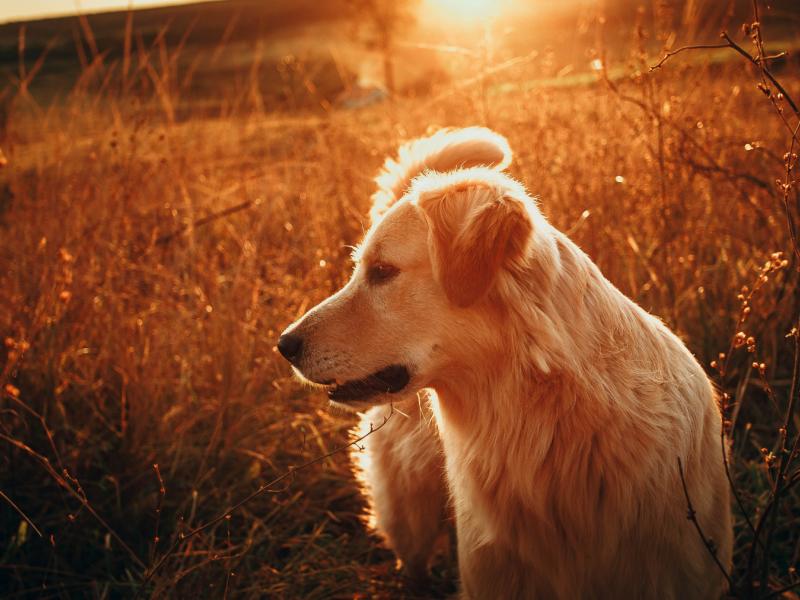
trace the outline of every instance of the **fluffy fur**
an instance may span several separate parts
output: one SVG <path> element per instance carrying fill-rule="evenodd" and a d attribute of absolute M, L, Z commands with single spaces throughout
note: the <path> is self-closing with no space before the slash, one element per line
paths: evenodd
<path fill-rule="evenodd" d="M 510 165 L 512 154 L 505 138 L 490 130 L 480 127 L 470 127 L 461 129 L 442 129 L 430 136 L 413 140 L 399 147 L 396 159 L 388 157 L 376 179 L 378 188 L 372 197 L 371 217 L 374 223 L 400 198 L 404 195 L 414 178 L 424 172 L 446 172 L 461 168 L 476 166 L 487 166 L 503 169 Z"/>
<path fill-rule="evenodd" d="M 419 397 L 397 403 L 390 410 L 383 406 L 374 407 L 362 415 L 361 423 L 353 434 L 360 438 L 373 427 L 381 426 L 379 430 L 368 436 L 352 450 L 351 456 L 365 496 L 369 504 L 367 524 L 380 534 L 400 559 L 405 573 L 415 585 L 423 587 L 436 548 L 445 547 L 448 541 L 448 519 L 447 492 L 444 476 L 444 460 L 428 393 L 421 393 Z"/>
<path fill-rule="evenodd" d="M 377 526 L 415 576 L 424 572 L 445 511 L 441 473 L 443 469 L 455 516 L 462 595 L 466 598 L 716 598 L 724 591 L 724 580 L 690 523 L 678 468 L 680 458 L 699 523 L 714 541 L 722 564 L 730 564 L 732 545 L 729 496 L 720 441 L 721 420 L 712 386 L 696 359 L 667 327 L 619 292 L 579 248 L 547 222 L 522 186 L 500 171 L 511 160 L 507 145 L 497 134 L 472 127 L 466 133 L 447 131 L 407 146 L 380 176 L 373 224 L 357 254 L 353 277 L 344 289 L 309 312 L 286 331 L 304 338 L 303 355 L 295 364 L 304 377 L 317 382 L 361 378 L 390 364 L 407 365 L 411 374 L 405 394 L 377 394 L 369 403 L 399 402 L 409 418 L 395 413 L 386 427 L 367 438 L 360 468 Z M 400 274 L 376 285 L 368 275 L 375 264 L 390 264 Z M 363 424 L 377 423 L 386 407 L 365 412 Z M 430 409 L 415 400 L 417 390 L 430 389 Z M 428 409 L 435 415 L 436 429 L 425 420 Z"/>

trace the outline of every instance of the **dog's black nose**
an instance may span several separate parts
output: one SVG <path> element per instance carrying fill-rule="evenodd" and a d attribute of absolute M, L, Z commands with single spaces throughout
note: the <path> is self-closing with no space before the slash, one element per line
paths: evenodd
<path fill-rule="evenodd" d="M 289 361 L 293 363 L 298 359 L 302 350 L 302 338 L 292 334 L 285 334 L 281 335 L 277 344 L 277 347 L 280 353 Z"/>

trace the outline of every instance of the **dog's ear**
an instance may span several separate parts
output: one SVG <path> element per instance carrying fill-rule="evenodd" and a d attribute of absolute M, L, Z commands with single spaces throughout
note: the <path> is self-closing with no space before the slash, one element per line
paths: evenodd
<path fill-rule="evenodd" d="M 431 232 L 431 243 L 435 275 L 442 285 L 450 301 L 461 307 L 471 306 L 489 291 L 499 271 L 524 255 L 533 230 L 531 219 L 523 201 L 501 187 L 477 182 L 467 182 L 459 185 L 421 193 L 417 202 L 426 216 Z"/>

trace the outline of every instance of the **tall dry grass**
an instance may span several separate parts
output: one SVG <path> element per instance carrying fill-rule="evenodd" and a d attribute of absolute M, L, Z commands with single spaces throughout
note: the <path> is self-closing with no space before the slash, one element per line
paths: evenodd
<path fill-rule="evenodd" d="M 346 281 L 350 249 L 365 229 L 372 175 L 400 141 L 438 127 L 486 123 L 508 137 L 516 156 L 512 171 L 537 196 L 547 216 L 585 249 L 619 288 L 676 330 L 714 375 L 727 397 L 726 415 L 732 434 L 731 472 L 739 497 L 734 581 L 741 597 L 776 597 L 780 588 L 798 583 L 800 497 L 798 455 L 779 452 L 798 437 L 798 412 L 787 414 L 794 365 L 798 303 L 798 259 L 786 218 L 797 220 L 796 139 L 759 87 L 760 72 L 741 62 L 705 63 L 674 56 L 658 71 L 648 72 L 657 57 L 635 50 L 622 78 L 563 88 L 539 85 L 534 55 L 487 70 L 463 84 L 444 83 L 427 95 L 353 111 L 329 108 L 291 112 L 266 109 L 251 65 L 243 66 L 243 85 L 221 86 L 219 107 L 194 106 L 175 86 L 182 74 L 162 40 L 151 48 L 125 54 L 124 64 L 109 64 L 95 51 L 70 96 L 42 107 L 20 83 L 10 96 L 0 205 L 0 334 L 6 340 L 0 354 L 1 530 L 6 541 L 0 565 L 1 587 L 14 597 L 335 597 L 411 597 L 392 560 L 361 525 L 362 503 L 342 453 L 299 471 L 194 536 L 184 536 L 290 468 L 346 443 L 353 417 L 328 413 L 323 397 L 299 388 L 272 347 L 280 329 Z M 796 58 L 775 71 L 786 88 L 800 97 Z M 448 560 L 436 570 L 436 593 L 452 592 L 455 566 Z M 763 518 L 774 492 L 779 463 L 788 489 L 767 520 Z M 772 527 L 755 546 L 748 521 Z M 776 100 L 790 129 L 798 121 L 781 98 Z"/>

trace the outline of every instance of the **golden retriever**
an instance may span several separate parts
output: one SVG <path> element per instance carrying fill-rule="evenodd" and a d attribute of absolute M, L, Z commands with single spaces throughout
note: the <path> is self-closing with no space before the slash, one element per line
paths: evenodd
<path fill-rule="evenodd" d="M 413 576 L 423 577 L 451 501 L 455 518 L 461 591 L 464 598 L 717 598 L 723 593 L 726 580 L 689 520 L 678 463 L 680 459 L 697 520 L 714 545 L 722 566 L 731 564 L 732 528 L 721 438 L 721 419 L 712 385 L 699 364 L 676 335 L 615 288 L 575 244 L 549 224 L 522 185 L 503 172 L 512 157 L 505 138 L 484 128 L 444 130 L 403 146 L 378 177 L 371 226 L 354 256 L 355 266 L 349 283 L 285 330 L 277 347 L 305 380 L 325 387 L 332 402 L 365 412 L 361 427 L 380 424 L 390 402 L 402 410 L 365 441 L 366 451 L 357 455 L 377 526 Z"/>

